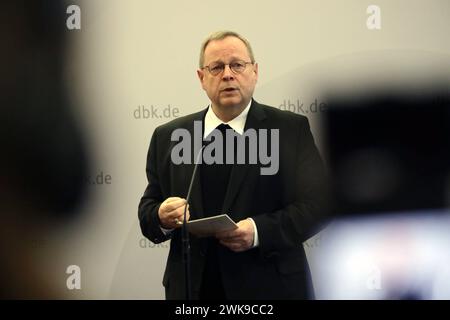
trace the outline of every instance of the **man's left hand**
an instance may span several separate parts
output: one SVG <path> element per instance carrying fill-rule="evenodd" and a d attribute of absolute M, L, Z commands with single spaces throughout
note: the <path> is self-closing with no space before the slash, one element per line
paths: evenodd
<path fill-rule="evenodd" d="M 254 228 L 253 224 L 250 219 L 240 220 L 237 224 L 238 228 L 231 231 L 226 231 L 218 233 L 215 235 L 217 239 L 219 239 L 221 244 L 225 246 L 231 250 L 235 252 L 240 252 L 245 251 L 252 248 L 254 240 Z"/>

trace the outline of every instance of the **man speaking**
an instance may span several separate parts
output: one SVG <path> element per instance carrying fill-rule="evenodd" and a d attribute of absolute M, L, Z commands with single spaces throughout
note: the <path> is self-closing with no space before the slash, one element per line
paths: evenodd
<path fill-rule="evenodd" d="M 258 77 L 258 67 L 249 42 L 239 34 L 229 31 L 221 31 L 210 35 L 204 42 L 201 48 L 198 75 L 201 85 L 211 102 L 205 110 L 176 119 L 155 129 L 148 154 L 146 172 L 149 183 L 139 204 L 139 219 L 142 232 L 151 242 L 158 243 L 171 239 L 168 259 L 163 279 L 167 299 L 185 299 L 185 282 L 180 225 L 186 204 L 186 196 L 196 163 L 181 163 L 174 161 L 172 151 L 177 145 L 173 138 L 173 132 L 182 129 L 193 137 L 195 129 L 201 124 L 202 136 L 206 142 L 216 140 L 218 133 L 226 137 L 229 131 L 247 138 L 255 136 L 246 134 L 252 130 L 258 133 L 272 131 L 277 133 L 275 142 L 257 135 L 257 149 L 248 138 L 245 161 L 216 161 L 212 163 L 200 162 L 188 206 L 187 219 L 192 220 L 226 213 L 237 223 L 238 229 L 217 233 L 211 237 L 190 236 L 192 293 L 194 299 L 303 299 L 311 297 L 311 277 L 302 243 L 315 233 L 326 214 L 326 197 L 325 170 L 311 133 L 306 117 L 257 103 L 252 97 Z M 260 157 L 262 149 L 272 150 L 271 158 L 278 161 L 276 169 L 267 174 L 263 174 L 264 161 L 250 162 L 256 151 Z M 230 153 L 230 145 L 227 140 L 223 149 L 225 154 Z M 197 158 L 194 149 L 191 159 Z M 199 150 L 206 152 L 206 147 Z"/>

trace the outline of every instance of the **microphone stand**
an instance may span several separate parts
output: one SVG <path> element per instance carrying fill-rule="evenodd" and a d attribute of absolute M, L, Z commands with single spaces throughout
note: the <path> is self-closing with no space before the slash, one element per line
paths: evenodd
<path fill-rule="evenodd" d="M 195 179 L 196 173 L 198 166 L 200 157 L 203 149 L 206 145 L 203 145 L 200 150 L 197 156 L 197 160 L 196 161 L 188 190 L 188 193 L 186 197 L 186 204 L 184 210 L 182 229 L 182 253 L 184 266 L 185 276 L 185 280 L 186 300 L 192 300 L 191 281 L 191 270 L 190 265 L 191 267 L 190 245 L 189 234 L 187 227 L 187 222 L 186 215 L 187 209 L 191 194 L 193 184 Z"/>

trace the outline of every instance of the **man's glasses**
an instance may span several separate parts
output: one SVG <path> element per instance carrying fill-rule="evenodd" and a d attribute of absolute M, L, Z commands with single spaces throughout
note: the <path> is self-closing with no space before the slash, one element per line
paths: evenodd
<path fill-rule="evenodd" d="M 230 68 L 233 73 L 238 74 L 243 72 L 248 64 L 253 64 L 253 62 L 247 62 L 239 60 L 232 62 L 228 64 L 226 64 L 219 62 L 214 62 L 209 65 L 202 68 L 203 69 L 207 69 L 210 73 L 211 75 L 216 76 L 223 72 L 225 68 L 226 65 L 229 65 Z"/>

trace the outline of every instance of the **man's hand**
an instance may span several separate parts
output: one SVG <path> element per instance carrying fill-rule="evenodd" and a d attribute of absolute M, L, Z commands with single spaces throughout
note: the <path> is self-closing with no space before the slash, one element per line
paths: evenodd
<path fill-rule="evenodd" d="M 173 229 L 181 227 L 184 217 L 184 209 L 186 204 L 186 200 L 182 198 L 178 197 L 169 197 L 162 203 L 158 211 L 159 219 L 162 227 L 166 229 Z M 189 208 L 188 204 L 186 215 L 186 220 L 188 221 L 190 217 Z"/>
<path fill-rule="evenodd" d="M 218 233 L 215 235 L 217 239 L 219 239 L 221 244 L 227 247 L 231 250 L 236 252 L 240 252 L 245 251 L 249 249 L 253 246 L 254 238 L 254 228 L 253 223 L 248 219 L 237 222 L 238 228 L 231 231 L 226 231 Z"/>

